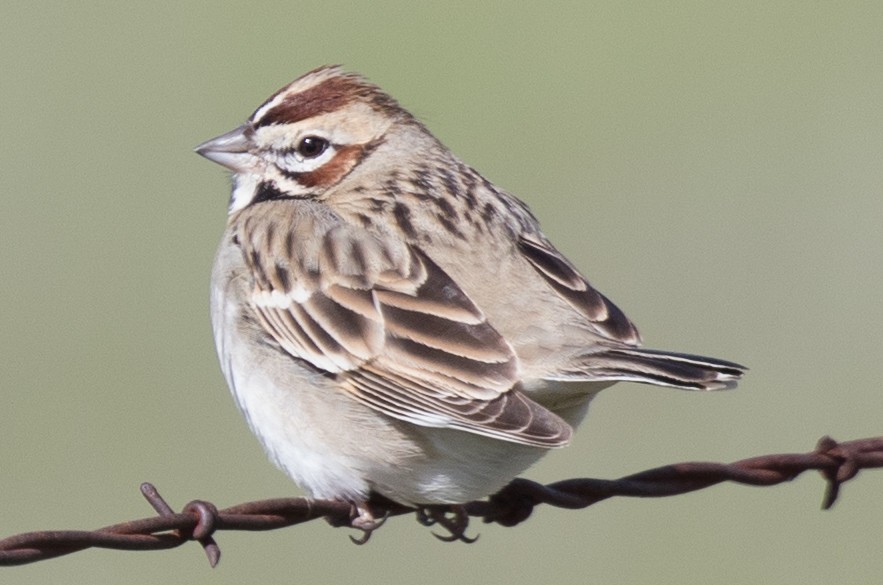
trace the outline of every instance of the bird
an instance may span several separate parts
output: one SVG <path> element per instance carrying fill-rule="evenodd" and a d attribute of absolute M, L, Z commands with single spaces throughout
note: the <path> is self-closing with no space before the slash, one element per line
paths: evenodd
<path fill-rule="evenodd" d="M 708 357 L 643 348 L 638 330 L 619 308 L 597 290 L 542 232 L 539 222 L 524 202 L 499 188 L 451 152 L 418 119 L 367 78 L 335 66 L 322 66 L 301 76 L 269 97 L 242 125 L 195 148 L 197 153 L 231 171 L 232 185 L 226 226 L 216 255 L 211 278 L 211 316 L 217 355 L 235 401 L 272 461 L 313 498 L 342 500 L 354 506 L 354 525 L 370 529 L 377 525 L 369 503 L 375 495 L 406 506 L 461 504 L 492 495 L 550 451 L 567 445 L 598 391 L 622 380 L 699 391 L 734 387 L 746 369 L 737 363 Z"/>

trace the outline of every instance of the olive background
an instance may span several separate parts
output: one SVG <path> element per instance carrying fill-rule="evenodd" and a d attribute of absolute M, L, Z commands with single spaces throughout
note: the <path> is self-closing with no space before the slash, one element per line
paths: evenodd
<path fill-rule="evenodd" d="M 765 453 L 809 451 L 825 433 L 843 440 L 883 434 L 883 107 L 883 4 L 876 2 L 552 2 L 546 3 L 284 2 L 5 3 L 0 17 L 0 536 L 39 529 L 92 528 L 153 514 L 137 491 L 141 481 L 153 481 L 176 509 L 197 497 L 222 505 L 301 493 L 266 458 L 234 406 L 216 364 L 208 317 L 208 278 L 214 250 L 224 225 L 229 186 L 224 170 L 192 153 L 194 145 L 237 126 L 274 90 L 319 64 L 338 63 L 366 75 L 396 97 L 462 158 L 530 205 L 555 243 L 640 326 L 647 346 L 732 358 L 752 368 L 739 390 L 706 395 L 623 383 L 601 394 L 571 447 L 552 453 L 525 475 L 544 482 L 573 477 L 612 478 L 680 460 L 729 461 Z M 579 512 L 540 508 L 526 524 L 510 529 L 473 523 L 474 545 L 440 543 L 410 517 L 394 518 L 362 548 L 322 521 L 268 533 L 218 533 L 222 562 L 211 571 L 196 544 L 164 552 L 89 551 L 29 566 L 0 569 L 2 583 L 679 583 L 871 583 L 882 574 L 883 472 L 871 469 L 847 485 L 833 511 L 818 510 L 825 484 L 815 472 L 775 489 L 725 485 L 683 496 L 654 500 L 614 499 Z"/>

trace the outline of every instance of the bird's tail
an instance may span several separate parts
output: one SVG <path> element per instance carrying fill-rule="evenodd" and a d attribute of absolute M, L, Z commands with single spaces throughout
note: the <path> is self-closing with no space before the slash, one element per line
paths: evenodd
<path fill-rule="evenodd" d="M 713 390 L 734 388 L 747 368 L 739 364 L 715 358 L 687 354 L 630 347 L 614 347 L 580 356 L 560 376 L 556 375 L 554 379 L 573 381 L 627 381 L 674 387 L 691 390 Z"/>

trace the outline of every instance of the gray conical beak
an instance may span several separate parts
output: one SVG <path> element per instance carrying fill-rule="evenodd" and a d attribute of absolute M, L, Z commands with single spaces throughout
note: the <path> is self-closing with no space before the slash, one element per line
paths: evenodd
<path fill-rule="evenodd" d="M 195 152 L 235 172 L 244 172 L 252 166 L 253 157 L 250 153 L 251 142 L 246 135 L 246 126 L 241 126 L 233 130 L 203 143 L 195 148 Z"/>

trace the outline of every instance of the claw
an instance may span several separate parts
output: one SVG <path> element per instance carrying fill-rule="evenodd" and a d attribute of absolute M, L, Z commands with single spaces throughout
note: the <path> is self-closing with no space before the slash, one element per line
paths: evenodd
<path fill-rule="evenodd" d="M 350 526 L 355 529 L 362 531 L 362 537 L 355 537 L 350 534 L 350 540 L 355 544 L 362 545 L 368 542 L 373 532 L 379 528 L 385 523 L 391 513 L 387 510 L 382 518 L 377 519 L 369 507 L 365 504 L 356 504 L 350 522 Z"/>
<path fill-rule="evenodd" d="M 448 507 L 425 507 L 417 511 L 417 519 L 423 526 L 432 526 L 438 524 L 450 533 L 445 535 L 432 532 L 433 536 L 444 542 L 452 542 L 459 541 L 470 544 L 478 540 L 478 536 L 473 538 L 467 537 L 465 533 L 469 523 L 469 517 L 464 506 L 460 505 L 455 505 Z"/>
<path fill-rule="evenodd" d="M 349 534 L 349 537 L 352 543 L 358 545 L 363 545 L 367 543 L 371 535 L 371 531 L 365 531 L 361 537 L 355 537 Z"/>

